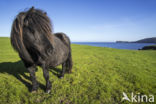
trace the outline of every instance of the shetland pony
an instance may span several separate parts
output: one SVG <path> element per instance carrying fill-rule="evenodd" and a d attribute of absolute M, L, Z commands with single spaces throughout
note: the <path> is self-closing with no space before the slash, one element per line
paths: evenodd
<path fill-rule="evenodd" d="M 69 72 L 70 73 L 72 69 L 72 58 L 71 53 L 70 40 L 65 33 L 53 33 L 50 19 L 49 18 L 46 13 L 39 9 L 36 9 L 33 7 L 29 9 L 29 10 L 21 12 L 18 14 L 13 22 L 11 33 L 11 43 L 14 49 L 18 52 L 21 59 L 26 67 L 30 73 L 30 75 L 32 83 L 32 91 L 36 91 L 37 90 L 39 85 L 38 84 L 35 75 L 36 67 L 39 66 L 43 69 L 43 75 L 46 81 L 46 92 L 49 93 L 51 89 L 51 83 L 49 79 L 49 74 L 48 70 L 49 68 L 53 68 L 61 64 L 62 64 L 62 72 L 60 77 L 64 77 L 65 72 Z"/>

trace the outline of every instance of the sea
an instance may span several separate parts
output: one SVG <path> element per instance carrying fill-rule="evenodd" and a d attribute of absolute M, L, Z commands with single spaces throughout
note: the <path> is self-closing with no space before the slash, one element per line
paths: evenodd
<path fill-rule="evenodd" d="M 86 45 L 100 47 L 106 47 L 120 49 L 136 50 L 143 48 L 144 46 L 155 45 L 156 45 L 156 44 L 152 43 L 123 43 L 109 42 L 72 42 L 72 44 Z"/>

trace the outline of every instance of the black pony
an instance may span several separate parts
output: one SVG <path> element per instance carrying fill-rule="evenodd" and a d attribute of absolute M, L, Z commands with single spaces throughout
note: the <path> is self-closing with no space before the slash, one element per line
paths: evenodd
<path fill-rule="evenodd" d="M 53 34 L 52 29 L 51 23 L 46 13 L 41 10 L 37 9 L 33 9 L 35 8 L 33 7 L 28 10 L 29 11 L 20 12 L 16 17 L 13 23 L 11 33 L 11 43 L 13 47 L 19 54 L 19 55 L 25 66 L 28 70 L 30 72 L 30 76 L 32 81 L 32 91 L 36 91 L 38 88 L 38 84 L 35 75 L 36 67 L 37 65 L 43 68 L 43 74 L 46 81 L 46 92 L 49 93 L 52 85 L 50 81 L 49 80 L 49 75 L 48 68 L 53 68 L 61 64 L 62 64 L 62 70 L 61 77 L 63 77 L 65 72 L 69 72 L 70 73 L 72 69 L 72 60 L 70 42 L 69 38 L 63 33 L 57 33 Z"/>

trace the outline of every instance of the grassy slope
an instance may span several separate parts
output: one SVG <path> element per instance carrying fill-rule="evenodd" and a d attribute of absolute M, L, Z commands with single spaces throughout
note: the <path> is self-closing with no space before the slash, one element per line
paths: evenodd
<path fill-rule="evenodd" d="M 40 87 L 37 93 L 30 93 L 29 90 L 31 83 L 29 79 L 29 74 L 24 67 L 17 54 L 10 45 L 9 38 L 0 38 L 0 102 L 3 104 L 17 104 L 26 103 L 30 104 L 41 103 L 45 104 L 46 103 L 50 103 L 56 104 L 63 103 L 70 104 L 68 103 L 77 104 L 112 104 L 121 102 L 122 94 L 123 91 L 129 94 L 132 92 L 136 93 L 140 92 L 147 95 L 151 93 L 156 95 L 156 51 L 152 51 L 122 50 L 107 48 L 87 46 L 77 45 L 72 44 L 72 52 L 74 64 L 73 70 L 73 74 L 66 74 L 63 79 L 60 79 L 55 75 L 59 72 L 52 70 L 50 72 L 50 80 L 53 82 L 52 87 L 53 85 L 51 94 L 45 94 L 44 89 L 45 81 L 43 77 L 41 68 L 36 72 L 38 81 L 40 82 Z M 128 103 L 127 101 L 122 103 Z"/>

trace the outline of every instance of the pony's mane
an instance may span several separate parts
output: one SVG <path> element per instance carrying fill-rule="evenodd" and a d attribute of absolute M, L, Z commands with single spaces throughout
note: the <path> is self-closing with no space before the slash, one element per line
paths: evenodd
<path fill-rule="evenodd" d="M 47 13 L 39 9 L 34 9 L 34 7 L 31 8 L 27 11 L 24 13 L 25 17 L 24 20 L 24 24 L 22 25 L 27 26 L 32 29 L 32 31 L 38 30 L 37 31 L 40 33 L 46 34 L 44 35 L 47 36 L 48 39 L 51 40 L 52 34 L 51 36 L 52 32 L 52 27 L 51 22 L 48 16 L 47 17 Z"/>
<path fill-rule="evenodd" d="M 29 29 L 33 33 L 35 33 L 36 30 L 37 32 L 44 35 L 47 39 L 52 44 L 53 35 L 52 34 L 52 27 L 51 22 L 49 18 L 46 13 L 46 12 L 43 11 L 39 9 L 34 9 L 34 7 L 30 8 L 29 10 L 21 12 L 17 15 L 13 23 L 11 33 L 11 43 L 15 50 L 19 52 L 22 58 L 27 57 L 26 61 L 27 60 L 31 62 L 32 61 L 31 57 L 27 51 L 27 50 L 23 42 L 23 28 L 25 28 L 25 27 Z"/>

